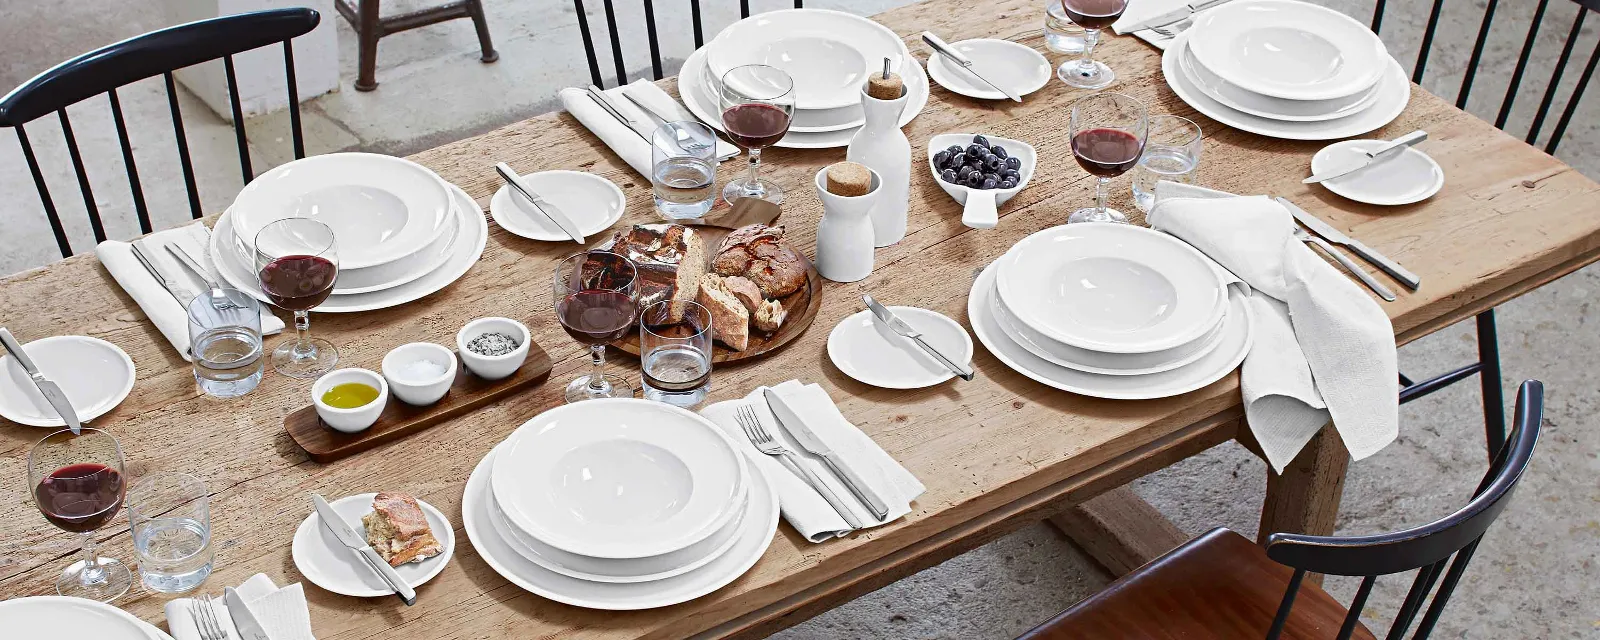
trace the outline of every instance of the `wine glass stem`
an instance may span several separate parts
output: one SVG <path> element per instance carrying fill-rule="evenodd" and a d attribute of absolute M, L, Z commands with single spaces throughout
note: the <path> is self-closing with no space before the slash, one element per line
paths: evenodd
<path fill-rule="evenodd" d="M 588 381 L 588 386 L 591 391 L 597 393 L 604 392 L 608 387 L 604 374 L 605 356 L 605 345 L 591 345 L 591 371 Z"/>
<path fill-rule="evenodd" d="M 312 342 L 310 328 L 309 311 L 294 311 L 294 321 L 296 333 L 296 341 L 292 355 L 296 361 L 315 356 L 315 348 Z"/>
<path fill-rule="evenodd" d="M 1096 218 L 1103 219 L 1108 218 L 1107 209 L 1107 186 L 1110 182 L 1110 178 L 1100 177 L 1097 182 L 1096 189 Z"/>
<path fill-rule="evenodd" d="M 757 191 L 759 183 L 759 170 L 761 153 L 761 149 L 757 148 L 753 148 L 749 150 L 749 157 L 748 170 L 746 180 L 746 189 L 750 191 Z"/>
<path fill-rule="evenodd" d="M 79 574 L 79 581 L 84 587 L 89 587 L 107 582 L 105 572 L 98 564 L 97 551 L 97 544 L 94 537 L 94 532 L 90 531 L 80 535 L 81 558 L 83 566 Z"/>
<path fill-rule="evenodd" d="M 1083 39 L 1083 48 L 1081 56 L 1078 63 L 1081 68 L 1087 71 L 1093 68 L 1092 52 L 1098 41 L 1099 33 L 1100 29 L 1085 29 Z"/>

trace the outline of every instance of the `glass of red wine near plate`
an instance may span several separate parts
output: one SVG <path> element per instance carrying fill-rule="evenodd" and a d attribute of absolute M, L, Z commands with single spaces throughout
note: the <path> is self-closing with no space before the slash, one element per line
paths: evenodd
<path fill-rule="evenodd" d="M 119 560 L 97 556 L 94 532 L 114 518 L 122 506 L 126 489 L 122 452 L 117 439 L 106 431 L 86 427 L 76 436 L 67 428 L 48 435 L 33 446 L 28 459 L 29 484 L 36 506 L 46 519 L 62 530 L 80 534 L 80 558 L 64 570 L 55 584 L 60 595 L 108 602 L 126 593 L 133 581 L 128 567 Z"/>
<path fill-rule="evenodd" d="M 275 306 L 294 312 L 295 336 L 281 341 L 272 352 L 271 361 L 276 372 L 293 378 L 312 379 L 333 370 L 339 359 L 338 349 L 328 340 L 311 337 L 309 311 L 327 300 L 333 289 L 338 273 L 337 247 L 333 231 L 326 225 L 310 218 L 287 218 L 265 225 L 254 239 L 255 266 L 261 290 Z"/>
<path fill-rule="evenodd" d="M 1064 62 L 1057 70 L 1057 77 L 1070 86 L 1082 89 L 1100 89 L 1111 85 L 1116 79 L 1115 73 L 1105 64 L 1092 59 L 1092 52 L 1098 41 L 1100 31 L 1109 27 L 1117 21 L 1127 7 L 1128 0 L 1059 0 L 1066 15 L 1072 22 L 1084 29 L 1082 54 L 1078 60 Z"/>
<path fill-rule="evenodd" d="M 778 204 L 783 202 L 784 190 L 777 184 L 759 176 L 761 150 L 782 140 L 791 124 L 795 100 L 793 79 L 781 69 L 765 65 L 746 65 L 731 69 L 723 75 L 719 84 L 719 106 L 724 130 L 731 142 L 747 151 L 749 155 L 749 168 L 746 177 L 728 182 L 723 191 L 723 197 L 730 205 L 740 198 L 755 198 Z"/>
<path fill-rule="evenodd" d="M 564 330 L 577 341 L 590 347 L 592 367 L 589 374 L 575 378 L 566 387 L 565 398 L 568 403 L 600 398 L 632 398 L 634 387 L 622 377 L 605 372 L 605 346 L 628 335 L 638 315 L 638 271 L 634 264 L 624 256 L 606 251 L 592 250 L 571 255 L 557 265 L 553 279 L 553 298 L 556 316 Z"/>
<path fill-rule="evenodd" d="M 1068 223 L 1091 222 L 1127 223 L 1126 216 L 1119 211 L 1107 207 L 1107 187 L 1112 178 L 1122 175 L 1138 163 L 1147 139 L 1148 116 L 1144 105 L 1132 97 L 1115 93 L 1098 93 L 1080 99 L 1071 106 L 1070 117 L 1071 145 L 1075 159 L 1086 171 L 1097 177 L 1095 206 L 1076 210 L 1068 219 Z"/>

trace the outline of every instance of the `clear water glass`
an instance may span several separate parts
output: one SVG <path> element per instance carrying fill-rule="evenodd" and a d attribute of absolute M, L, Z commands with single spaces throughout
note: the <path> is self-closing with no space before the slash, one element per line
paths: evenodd
<path fill-rule="evenodd" d="M 665 123 L 656 129 L 652 137 L 653 154 L 652 183 L 656 208 L 665 217 L 673 220 L 699 218 L 709 212 L 715 202 L 716 136 L 708 126 L 698 122 L 679 121 Z"/>
<path fill-rule="evenodd" d="M 211 544 L 208 494 L 204 482 L 191 475 L 172 472 L 158 472 L 144 477 L 130 489 L 127 495 L 128 515 L 141 579 L 146 588 L 163 593 L 180 593 L 195 589 L 211 574 L 215 555 Z"/>
<path fill-rule="evenodd" d="M 695 406 L 704 399 L 710 387 L 713 326 L 710 311 L 700 304 L 690 301 L 676 301 L 666 300 L 646 307 L 641 315 L 640 344 L 642 379 L 645 398 L 686 408 Z"/>
<path fill-rule="evenodd" d="M 1188 184 L 1193 182 L 1200 162 L 1203 145 L 1202 133 L 1199 125 L 1186 118 L 1172 115 L 1156 115 L 1149 118 L 1146 146 L 1139 162 L 1133 171 L 1132 194 L 1136 205 L 1141 211 L 1149 212 L 1154 203 L 1156 184 L 1162 180 Z"/>
<path fill-rule="evenodd" d="M 235 289 L 218 289 L 218 295 L 202 294 L 195 297 L 188 306 L 188 324 L 194 375 L 203 394 L 218 398 L 234 398 L 248 393 L 258 386 L 262 378 L 264 361 L 259 302 L 249 295 Z"/>
<path fill-rule="evenodd" d="M 1050 51 L 1067 54 L 1082 54 L 1084 47 L 1084 29 L 1071 21 L 1067 16 L 1060 0 L 1044 0 L 1044 7 L 1046 13 L 1044 27 L 1045 45 Z"/>

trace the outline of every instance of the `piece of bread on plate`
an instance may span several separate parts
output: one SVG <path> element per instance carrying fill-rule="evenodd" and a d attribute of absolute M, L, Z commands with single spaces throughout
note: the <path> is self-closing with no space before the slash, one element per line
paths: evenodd
<path fill-rule="evenodd" d="M 807 274 L 800 255 L 783 240 L 784 229 L 781 225 L 771 227 L 760 224 L 754 224 L 734 230 L 724 239 L 713 259 L 713 272 L 725 276 L 742 276 L 754 282 L 766 298 L 780 298 L 799 291 L 806 284 Z"/>
<path fill-rule="evenodd" d="M 724 285 L 744 306 L 749 313 L 753 315 L 764 300 L 761 290 L 753 281 L 741 276 L 729 276 L 721 279 Z"/>
<path fill-rule="evenodd" d="M 639 273 L 639 309 L 663 300 L 686 301 L 696 300 L 701 276 L 707 272 L 706 248 L 702 236 L 691 228 L 676 224 L 637 225 L 615 234 L 609 250 L 626 257 L 634 263 Z M 680 322 L 684 313 L 680 304 L 669 309 L 668 322 Z"/>
<path fill-rule="evenodd" d="M 787 311 L 777 299 L 763 301 L 752 314 L 752 323 L 756 329 L 769 334 L 777 331 L 785 319 Z"/>
<path fill-rule="evenodd" d="M 698 289 L 697 301 L 711 312 L 714 337 L 735 351 L 743 351 L 748 347 L 750 314 L 744 305 L 735 294 L 729 291 L 723 277 L 713 274 L 704 274 Z"/>
<path fill-rule="evenodd" d="M 366 530 L 368 542 L 380 556 L 394 568 L 412 562 L 418 562 L 443 553 L 443 547 L 433 535 L 425 514 L 414 497 L 406 494 L 391 492 L 380 492 L 373 499 L 373 511 L 361 519 Z"/>

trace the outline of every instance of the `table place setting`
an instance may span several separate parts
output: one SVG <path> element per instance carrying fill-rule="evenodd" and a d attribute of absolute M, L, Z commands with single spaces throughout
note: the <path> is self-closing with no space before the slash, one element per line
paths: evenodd
<path fill-rule="evenodd" d="M 314 640 L 308 607 L 301 583 L 278 587 L 266 574 L 256 573 L 236 588 L 228 586 L 222 596 L 200 595 L 170 600 L 164 606 L 168 626 L 175 640 Z"/>

